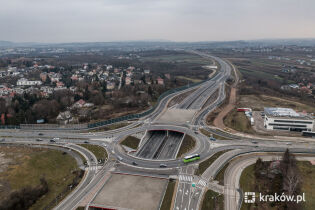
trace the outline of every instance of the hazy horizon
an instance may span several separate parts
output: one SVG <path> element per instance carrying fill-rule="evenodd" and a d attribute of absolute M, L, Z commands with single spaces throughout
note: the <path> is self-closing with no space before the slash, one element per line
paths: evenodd
<path fill-rule="evenodd" d="M 276 1 L 270 0 L 259 1 L 247 0 L 213 0 L 209 1 L 203 0 L 196 1 L 182 0 L 109 0 L 105 2 L 101 0 L 69 0 L 65 2 L 61 0 L 44 1 L 40 0 L 12 0 L 2 3 L 0 10 L 0 25 L 1 29 L 0 40 L 16 42 L 67 43 L 72 42 L 104 42 L 145 41 L 160 40 L 180 42 L 217 41 L 227 41 L 273 39 L 294 39 L 315 38 L 315 14 L 313 10 L 315 6 L 315 1 L 307 0 L 280 0 Z"/>

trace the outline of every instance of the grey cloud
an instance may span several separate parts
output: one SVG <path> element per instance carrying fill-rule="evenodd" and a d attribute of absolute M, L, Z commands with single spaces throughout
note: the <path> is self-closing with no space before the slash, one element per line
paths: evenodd
<path fill-rule="evenodd" d="M 246 39 L 274 38 L 315 37 L 315 15 L 313 11 L 315 7 L 315 1 L 309 0 L 181 0 L 61 0 L 1 0 L 0 15 L 0 40 L 52 42 L 97 41 L 107 41 L 153 39 L 165 39 L 179 41 L 228 40 Z"/>

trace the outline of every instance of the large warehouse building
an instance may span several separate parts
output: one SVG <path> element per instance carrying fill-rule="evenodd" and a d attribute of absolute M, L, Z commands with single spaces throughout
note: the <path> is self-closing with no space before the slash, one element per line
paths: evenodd
<path fill-rule="evenodd" d="M 300 114 L 296 112 L 292 109 L 286 108 L 281 108 L 268 107 L 264 108 L 264 115 L 265 113 L 264 124 L 265 128 L 271 130 L 279 130 L 296 131 L 300 132 L 305 131 L 313 131 L 314 125 L 314 118 L 310 116 L 302 114 Z"/>

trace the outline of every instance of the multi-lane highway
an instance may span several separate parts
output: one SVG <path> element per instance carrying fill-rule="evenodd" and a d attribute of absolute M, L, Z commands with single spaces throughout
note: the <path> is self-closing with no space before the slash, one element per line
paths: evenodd
<path fill-rule="evenodd" d="M 159 149 L 167 137 L 166 135 L 166 131 L 152 131 L 149 138 L 139 150 L 139 151 L 137 154 L 137 156 L 143 158 L 152 159 L 157 156 L 156 155 Z"/>

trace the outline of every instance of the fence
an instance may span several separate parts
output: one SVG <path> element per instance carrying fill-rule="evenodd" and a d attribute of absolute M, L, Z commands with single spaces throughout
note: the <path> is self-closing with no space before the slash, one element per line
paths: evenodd
<path fill-rule="evenodd" d="M 20 125 L 0 125 L 0 129 L 20 129 Z"/>

